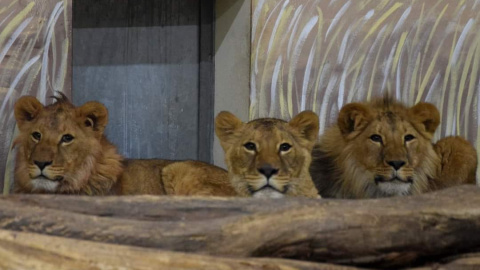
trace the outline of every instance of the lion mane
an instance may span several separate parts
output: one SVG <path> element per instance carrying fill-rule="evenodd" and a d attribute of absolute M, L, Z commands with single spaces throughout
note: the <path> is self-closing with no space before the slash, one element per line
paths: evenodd
<path fill-rule="evenodd" d="M 70 103 L 62 93 L 52 105 L 44 106 L 34 97 L 26 96 L 19 99 L 15 105 L 15 115 L 20 132 L 15 142 L 18 149 L 15 172 L 14 193 L 45 193 L 95 195 L 136 195 L 140 194 L 167 195 L 235 196 L 236 194 L 229 182 L 227 172 L 219 167 L 198 161 L 179 161 L 156 159 L 125 159 L 117 153 L 116 147 L 107 140 L 103 133 L 108 121 L 108 111 L 104 105 L 93 101 L 77 107 Z"/>
<path fill-rule="evenodd" d="M 19 135 L 15 141 L 15 145 L 18 149 L 16 159 L 14 193 L 49 193 L 70 194 L 103 195 L 114 193 L 114 189 L 118 179 L 122 173 L 122 157 L 117 152 L 116 147 L 109 142 L 103 134 L 108 118 L 108 112 L 103 104 L 96 102 L 89 102 L 80 107 L 76 107 L 60 92 L 60 97 L 56 97 L 56 102 L 45 107 L 33 96 L 23 96 L 15 103 L 14 112 L 19 130 Z"/>
<path fill-rule="evenodd" d="M 340 111 L 336 125 L 332 126 L 321 136 L 312 153 L 313 159 L 310 171 L 317 188 L 323 197 L 344 198 L 374 198 L 417 194 L 461 184 L 474 184 L 477 161 L 476 151 L 471 144 L 461 137 L 447 137 L 432 145 L 432 137 L 440 122 L 440 114 L 434 105 L 421 102 L 410 108 L 390 98 L 383 98 L 364 103 L 351 103 L 344 106 Z"/>

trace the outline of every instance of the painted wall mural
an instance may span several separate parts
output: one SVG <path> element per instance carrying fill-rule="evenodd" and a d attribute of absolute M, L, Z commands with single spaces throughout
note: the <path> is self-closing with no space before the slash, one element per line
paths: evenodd
<path fill-rule="evenodd" d="M 480 17 L 480 0 L 451 1 L 447 0 L 406 1 L 372 0 L 253 0 L 252 11 L 251 86 L 250 118 L 272 116 L 288 118 L 300 111 L 310 109 L 319 114 L 321 131 L 334 122 L 340 108 L 348 102 L 364 100 L 387 93 L 410 105 L 420 101 L 433 102 L 442 113 L 442 123 L 435 138 L 456 134 L 465 136 L 480 149 L 480 113 L 478 109 L 480 80 L 480 34 L 478 30 Z"/>
<path fill-rule="evenodd" d="M 55 91 L 61 91 L 70 97 L 71 87 L 71 0 L 1 0 L 0 5 L 0 151 L 0 179 L 4 179 L 5 183 L 0 180 L 0 188 L 7 193 L 13 180 L 14 154 L 12 147 L 12 139 L 16 136 L 13 108 L 15 101 L 22 95 L 32 95 L 37 97 L 43 104 L 53 102 L 49 97 L 53 95 Z"/>

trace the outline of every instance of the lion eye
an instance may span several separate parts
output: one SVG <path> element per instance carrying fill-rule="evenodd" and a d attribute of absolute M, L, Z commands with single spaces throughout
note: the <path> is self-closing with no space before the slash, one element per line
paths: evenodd
<path fill-rule="evenodd" d="M 412 140 L 416 138 L 412 135 L 410 134 L 409 134 L 404 137 L 404 141 L 407 142 Z"/>
<path fill-rule="evenodd" d="M 31 135 L 34 140 L 39 141 L 41 138 L 41 133 L 37 132 L 33 132 Z"/>
<path fill-rule="evenodd" d="M 61 141 L 63 143 L 67 143 L 71 142 L 74 138 L 71 134 L 66 134 L 62 136 Z"/>
<path fill-rule="evenodd" d="M 291 146 L 292 147 L 291 145 L 287 143 L 284 143 L 280 145 L 279 149 L 281 152 L 285 152 L 289 150 L 290 150 Z"/>
<path fill-rule="evenodd" d="M 253 142 L 249 142 L 245 144 L 244 145 L 245 149 L 249 150 L 250 151 L 254 151 L 256 150 L 256 146 Z"/>
<path fill-rule="evenodd" d="M 382 137 L 380 135 L 376 134 L 375 134 L 371 136 L 370 139 L 375 142 L 379 142 L 382 143 Z"/>

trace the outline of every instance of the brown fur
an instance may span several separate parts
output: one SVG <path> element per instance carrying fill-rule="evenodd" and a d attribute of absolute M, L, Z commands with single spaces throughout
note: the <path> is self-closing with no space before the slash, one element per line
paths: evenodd
<path fill-rule="evenodd" d="M 466 183 L 471 184 L 476 184 L 477 153 L 476 150 L 468 141 L 461 137 L 457 136 L 450 136 L 440 140 L 433 146 L 439 156 L 441 161 L 440 165 L 441 171 L 440 175 L 435 179 L 431 189 L 440 189 L 462 184 Z"/>
<path fill-rule="evenodd" d="M 14 111 L 20 133 L 15 142 L 18 147 L 16 163 L 14 193 L 52 193 L 98 195 L 110 194 L 112 189 L 122 172 L 122 157 L 117 153 L 116 149 L 103 135 L 103 131 L 107 123 L 108 113 L 105 107 L 97 102 L 89 102 L 80 107 L 75 108 L 64 96 L 58 98 L 56 103 L 44 107 L 35 97 L 25 96 L 16 101 Z M 66 135 L 72 135 L 74 139 L 70 142 L 62 142 L 62 137 Z M 42 171 L 34 162 L 48 164 Z M 35 132 L 41 135 L 39 139 L 34 137 Z"/>
<path fill-rule="evenodd" d="M 146 160 L 124 160 L 117 152 L 116 148 L 104 137 L 103 132 L 108 120 L 108 110 L 99 102 L 89 102 L 80 107 L 75 107 L 62 95 L 54 104 L 44 107 L 35 97 L 21 97 L 15 105 L 15 116 L 21 133 L 15 141 L 19 149 L 16 165 L 14 193 L 47 193 L 101 195 L 113 194 L 122 195 L 144 194 L 169 195 L 203 195 L 234 196 L 236 193 L 230 185 L 226 171 L 218 167 L 200 162 L 190 161 Z M 34 161 L 52 163 L 45 166 L 40 177 L 40 168 Z M 73 140 L 67 143 L 61 142 L 62 136 L 72 134 Z M 38 140 L 33 136 L 33 132 L 39 132 L 42 137 Z"/>
<path fill-rule="evenodd" d="M 318 134 L 318 116 L 312 112 L 306 111 L 299 114 L 288 123 L 278 119 L 264 118 L 244 123 L 232 114 L 228 112 L 222 112 L 216 117 L 215 130 L 225 152 L 225 158 L 231 183 L 236 191 L 240 196 L 271 197 L 294 196 L 319 197 L 311 178 L 308 169 L 311 162 L 311 151 Z M 292 147 L 282 152 L 280 147 L 284 143 Z M 276 171 L 271 176 L 267 176 L 267 170 Z"/>
<path fill-rule="evenodd" d="M 153 160 L 126 160 L 126 168 L 122 176 L 119 193 L 124 195 L 143 194 L 166 195 L 185 195 L 208 196 L 236 196 L 236 192 L 230 184 L 228 180 L 228 173 L 224 169 L 205 163 L 197 161 L 183 161 Z M 142 178 L 142 181 L 137 180 Z"/>
<path fill-rule="evenodd" d="M 436 145 L 432 145 L 431 140 L 440 120 L 439 112 L 434 105 L 427 103 L 420 103 L 410 108 L 392 100 L 386 98 L 376 100 L 370 103 L 351 103 L 344 106 L 339 113 L 337 124 L 327 130 L 315 147 L 313 153 L 314 159 L 310 170 L 315 183 L 321 195 L 325 197 L 348 198 L 370 198 L 403 195 L 418 194 L 437 189 L 465 183 L 475 184 L 476 156 L 476 151 L 470 144 L 460 137 L 451 137 L 439 141 Z M 402 164 L 399 168 L 395 169 L 396 164 Z"/>

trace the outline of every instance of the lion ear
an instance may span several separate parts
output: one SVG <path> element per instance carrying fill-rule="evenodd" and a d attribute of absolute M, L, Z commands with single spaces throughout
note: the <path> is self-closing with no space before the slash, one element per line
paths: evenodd
<path fill-rule="evenodd" d="M 430 103 L 420 102 L 414 106 L 409 109 L 410 116 L 418 122 L 422 123 L 425 128 L 425 131 L 432 134 L 435 132 L 440 123 L 440 114 L 436 106 Z"/>
<path fill-rule="evenodd" d="M 82 125 L 88 128 L 90 128 L 95 132 L 99 134 L 103 134 L 105 128 L 108 122 L 108 111 L 106 107 L 101 103 L 92 101 L 86 103 L 80 107 L 77 108 L 76 111 Z"/>
<path fill-rule="evenodd" d="M 228 147 L 232 144 L 232 141 L 235 137 L 236 132 L 242 128 L 244 124 L 241 120 L 231 113 L 226 111 L 221 111 L 217 116 L 215 120 L 215 132 L 219 139 L 221 144 L 222 148 L 226 151 Z"/>
<path fill-rule="evenodd" d="M 29 96 L 22 96 L 15 104 L 14 109 L 14 113 L 19 129 L 22 130 L 25 124 L 34 120 L 40 113 L 44 107 L 35 97 Z"/>
<path fill-rule="evenodd" d="M 371 120 L 372 116 L 371 110 L 366 106 L 362 104 L 358 103 L 351 103 L 344 106 L 341 110 L 338 117 L 337 123 L 340 129 L 341 133 L 345 136 L 347 136 L 354 132 L 362 131 L 368 124 Z"/>
<path fill-rule="evenodd" d="M 319 132 L 319 118 L 314 112 L 310 111 L 303 111 L 294 117 L 289 123 L 290 126 L 298 130 L 306 139 L 312 143 L 315 143 Z"/>

